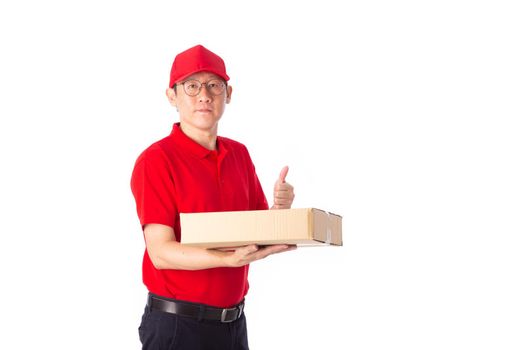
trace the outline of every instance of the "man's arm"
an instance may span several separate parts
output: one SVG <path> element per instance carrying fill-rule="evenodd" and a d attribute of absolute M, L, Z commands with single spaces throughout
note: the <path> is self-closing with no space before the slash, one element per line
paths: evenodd
<path fill-rule="evenodd" d="M 174 231 L 171 227 L 159 224 L 147 224 L 144 229 L 144 233 L 148 254 L 154 266 L 158 269 L 196 270 L 220 267 L 239 267 L 264 258 L 269 255 L 295 249 L 295 246 L 283 245 L 272 245 L 261 248 L 256 245 L 250 245 L 234 249 L 230 251 L 225 251 L 195 247 L 185 246 L 176 241 Z"/>

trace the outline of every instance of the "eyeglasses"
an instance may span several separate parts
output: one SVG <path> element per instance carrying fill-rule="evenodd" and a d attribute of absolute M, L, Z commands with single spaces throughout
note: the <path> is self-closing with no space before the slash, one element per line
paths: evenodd
<path fill-rule="evenodd" d="M 188 80 L 184 82 L 176 84 L 174 85 L 183 85 L 184 90 L 187 95 L 191 96 L 195 96 L 199 94 L 203 85 L 205 85 L 208 92 L 214 95 L 219 95 L 223 93 L 225 89 L 226 85 L 223 81 L 217 79 L 213 79 L 205 83 L 202 83 L 197 80 Z"/>

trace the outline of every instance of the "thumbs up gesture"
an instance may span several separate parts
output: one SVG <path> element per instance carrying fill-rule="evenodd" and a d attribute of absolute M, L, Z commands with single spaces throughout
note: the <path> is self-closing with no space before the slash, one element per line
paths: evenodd
<path fill-rule="evenodd" d="M 295 196 L 293 186 L 286 182 L 286 178 L 289 169 L 286 165 L 281 171 L 279 177 L 274 186 L 274 203 L 271 209 L 290 209 Z"/>

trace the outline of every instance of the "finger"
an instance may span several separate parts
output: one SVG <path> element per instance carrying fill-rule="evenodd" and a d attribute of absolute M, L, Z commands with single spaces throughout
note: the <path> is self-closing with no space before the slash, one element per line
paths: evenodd
<path fill-rule="evenodd" d="M 257 253 L 255 253 L 258 257 L 260 259 L 264 258 L 272 254 L 276 254 L 277 253 L 282 252 L 288 249 L 288 245 L 281 244 L 279 245 L 271 245 L 259 250 Z"/>
<path fill-rule="evenodd" d="M 286 198 L 274 198 L 274 204 L 280 205 L 284 205 L 289 204 L 292 202 L 292 198 L 288 198 L 288 197 Z"/>
<path fill-rule="evenodd" d="M 259 249 L 259 247 L 257 245 L 253 244 L 245 246 L 244 246 L 237 249 L 236 251 L 237 251 L 244 255 L 248 255 L 258 251 Z"/>
<path fill-rule="evenodd" d="M 288 203 L 289 203 L 293 200 L 291 199 L 293 198 L 283 197 L 276 198 L 278 197 L 274 198 L 273 203 L 278 205 L 282 205 Z"/>
<path fill-rule="evenodd" d="M 227 252 L 231 252 L 235 251 L 235 247 L 222 247 L 218 248 L 212 248 L 210 249 L 220 251 Z"/>
<path fill-rule="evenodd" d="M 293 194 L 289 194 L 291 195 L 274 196 L 273 200 L 274 204 L 283 204 L 284 202 L 291 203 L 292 203 L 295 197 Z"/>
<path fill-rule="evenodd" d="M 281 171 L 279 176 L 278 183 L 285 183 L 287 174 L 289 169 L 288 165 L 287 167 L 286 165 Z"/>
<path fill-rule="evenodd" d="M 285 245 L 284 247 L 280 248 L 279 249 L 272 252 L 272 254 L 275 254 L 282 253 L 298 249 L 296 245 Z"/>
<path fill-rule="evenodd" d="M 276 251 L 282 249 L 284 245 L 270 245 L 263 247 L 245 257 L 251 261 L 255 261 L 261 259 L 262 259 Z"/>
<path fill-rule="evenodd" d="M 289 245 L 287 249 L 286 247 L 286 249 L 279 252 L 280 253 L 291 251 L 295 250 L 297 249 L 297 245 Z"/>
<path fill-rule="evenodd" d="M 274 194 L 274 198 L 292 198 L 294 197 L 294 193 L 291 191 L 286 190 L 284 191 L 275 191 Z"/>
<path fill-rule="evenodd" d="M 277 183 L 275 186 L 274 190 L 277 191 L 293 191 L 293 189 L 294 189 L 292 185 L 288 183 Z"/>
<path fill-rule="evenodd" d="M 280 244 L 278 245 L 274 245 L 275 249 L 272 251 L 278 253 L 284 252 L 288 252 L 286 251 L 297 249 L 297 245 L 295 244 Z"/>

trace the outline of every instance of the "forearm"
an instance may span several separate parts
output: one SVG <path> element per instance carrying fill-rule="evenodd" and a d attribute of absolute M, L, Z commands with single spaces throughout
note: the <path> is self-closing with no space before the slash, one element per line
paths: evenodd
<path fill-rule="evenodd" d="M 227 264 L 226 257 L 228 253 L 226 252 L 195 247 L 185 246 L 175 241 L 171 241 L 167 242 L 164 242 L 153 250 L 152 249 L 148 250 L 151 259 L 156 268 L 161 269 L 195 270 L 196 270 L 228 266 Z"/>
<path fill-rule="evenodd" d="M 183 245 L 175 240 L 175 235 L 172 227 L 159 224 L 149 224 L 145 226 L 144 232 L 147 250 L 150 260 L 157 269 L 197 270 L 221 267 L 239 267 L 273 254 L 293 249 L 295 247 L 286 245 L 274 245 L 259 249 L 255 244 L 239 247 L 226 251 L 187 246 Z"/>
<path fill-rule="evenodd" d="M 177 242 L 173 241 L 165 244 L 158 252 L 152 259 L 156 268 L 163 269 L 196 270 L 220 267 L 239 267 L 264 258 L 269 255 L 295 249 L 297 246 L 289 245 L 272 245 L 260 248 L 256 245 L 250 245 L 236 248 L 232 250 L 225 251 L 184 246 Z"/>

